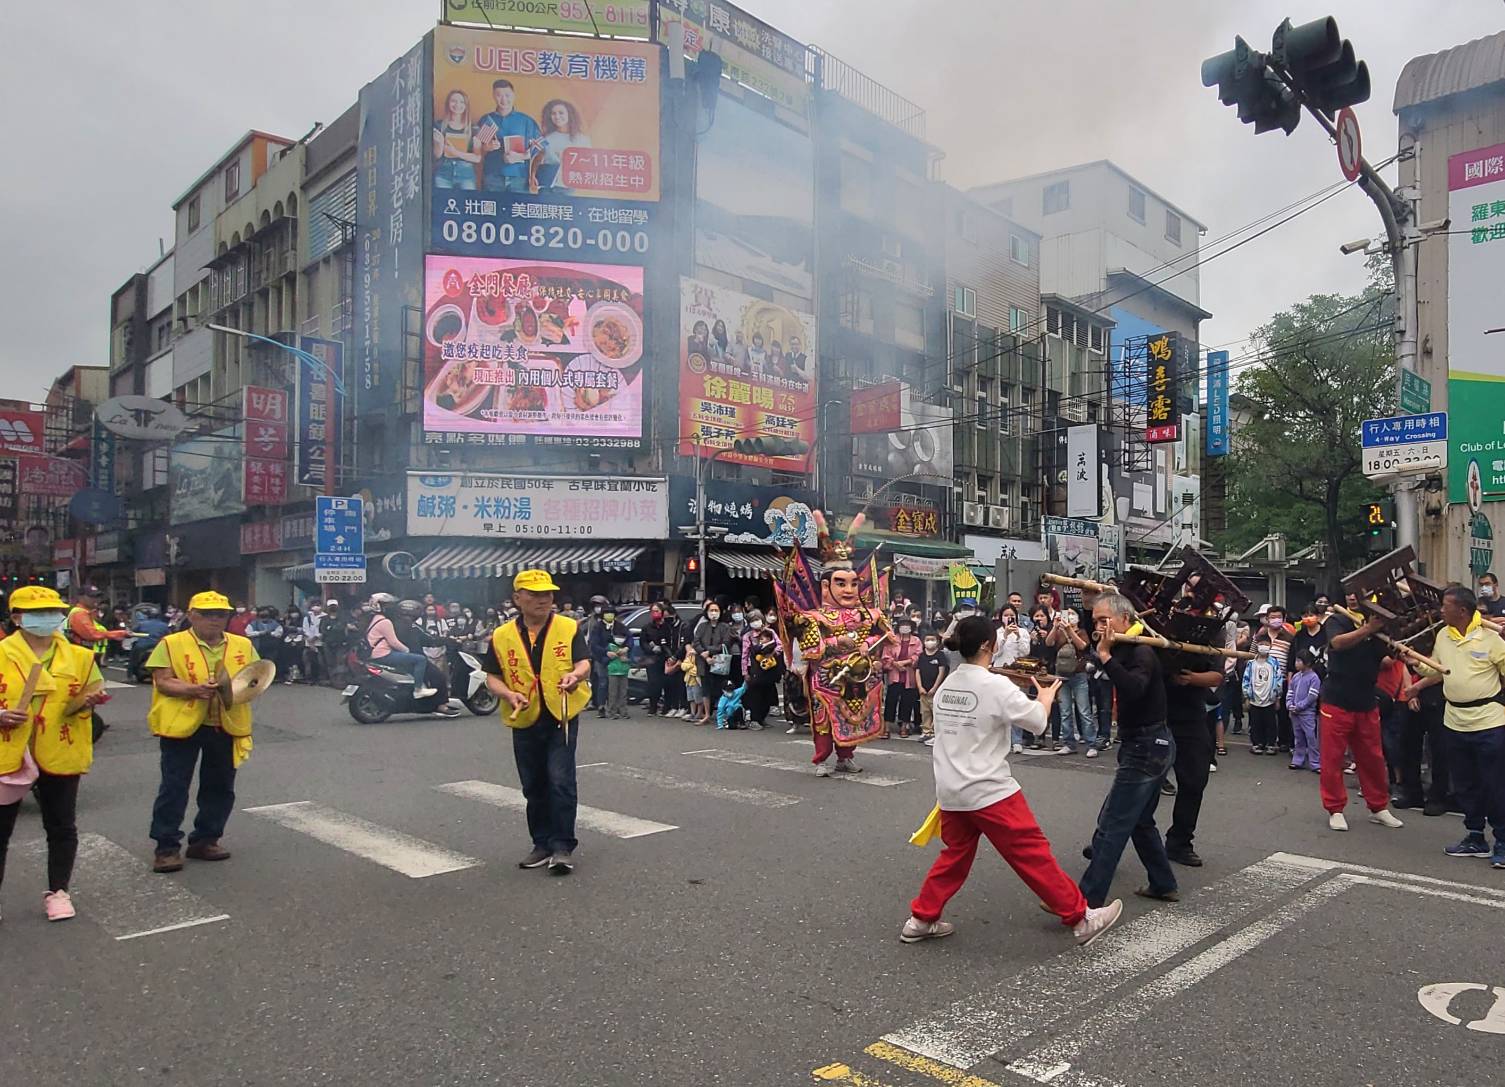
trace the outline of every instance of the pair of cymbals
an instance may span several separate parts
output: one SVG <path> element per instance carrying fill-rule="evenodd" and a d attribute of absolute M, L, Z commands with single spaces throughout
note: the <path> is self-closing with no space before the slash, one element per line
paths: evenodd
<path fill-rule="evenodd" d="M 217 681 L 222 705 L 229 706 L 246 704 L 258 698 L 273 684 L 276 674 L 275 664 L 268 660 L 258 660 L 248 665 L 232 676 L 223 673 Z"/>

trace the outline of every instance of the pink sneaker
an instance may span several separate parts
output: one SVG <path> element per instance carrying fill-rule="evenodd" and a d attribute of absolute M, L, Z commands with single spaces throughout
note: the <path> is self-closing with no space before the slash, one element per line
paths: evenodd
<path fill-rule="evenodd" d="M 59 890 L 45 895 L 44 900 L 45 911 L 49 922 L 55 922 L 70 919 L 77 915 L 70 896 L 66 890 Z"/>

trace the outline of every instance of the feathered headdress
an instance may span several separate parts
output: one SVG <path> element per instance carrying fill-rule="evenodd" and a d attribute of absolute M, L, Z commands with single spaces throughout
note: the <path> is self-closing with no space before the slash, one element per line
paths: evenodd
<path fill-rule="evenodd" d="M 847 532 L 845 540 L 835 539 L 831 533 L 823 511 L 817 510 L 814 514 L 817 526 L 818 546 L 823 566 L 827 569 L 855 569 L 853 540 L 865 522 L 865 513 L 861 512 L 855 515 Z"/>

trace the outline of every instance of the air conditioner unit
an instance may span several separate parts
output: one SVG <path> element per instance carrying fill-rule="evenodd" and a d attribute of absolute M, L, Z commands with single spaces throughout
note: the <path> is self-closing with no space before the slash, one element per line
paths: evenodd
<path fill-rule="evenodd" d="M 1004 530 L 1010 529 L 1010 508 L 997 505 L 989 505 L 986 509 L 989 528 Z"/>
<path fill-rule="evenodd" d="M 986 512 L 989 507 L 981 503 L 971 502 L 963 502 L 963 524 L 981 527 L 987 524 Z"/>

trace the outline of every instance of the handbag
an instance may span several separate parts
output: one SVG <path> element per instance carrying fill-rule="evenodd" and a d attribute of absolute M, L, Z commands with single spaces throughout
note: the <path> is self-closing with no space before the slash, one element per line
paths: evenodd
<path fill-rule="evenodd" d="M 730 674 L 731 664 L 731 653 L 723 647 L 717 654 L 710 658 L 709 666 L 711 674 L 719 676 L 726 676 Z"/>

